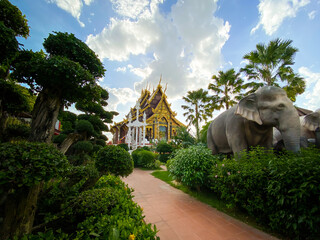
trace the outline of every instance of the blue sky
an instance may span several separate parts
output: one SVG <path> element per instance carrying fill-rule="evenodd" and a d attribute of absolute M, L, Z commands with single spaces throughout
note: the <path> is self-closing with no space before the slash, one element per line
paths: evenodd
<path fill-rule="evenodd" d="M 307 86 L 306 92 L 298 97 L 295 105 L 312 110 L 320 109 L 320 40 L 320 0 L 174 0 L 11 0 L 26 16 L 31 27 L 30 36 L 27 40 L 19 39 L 26 49 L 40 50 L 44 39 L 53 31 L 69 32 L 88 44 L 99 56 L 107 70 L 104 78 L 100 80 L 100 85 L 107 89 L 110 94 L 108 110 L 117 110 L 120 114 L 115 118 L 116 122 L 121 121 L 128 112 L 140 95 L 141 89 L 147 86 L 156 87 L 162 74 L 162 84 L 168 84 L 167 95 L 174 111 L 178 113 L 177 119 L 185 123 L 181 106 L 185 102 L 181 99 L 187 92 L 201 88 L 207 89 L 213 74 L 217 74 L 219 70 L 227 70 L 234 67 L 237 72 L 244 65 L 243 56 L 254 49 L 257 43 L 266 43 L 276 38 L 293 40 L 293 46 L 300 49 L 295 58 L 294 70 L 306 80 Z"/>

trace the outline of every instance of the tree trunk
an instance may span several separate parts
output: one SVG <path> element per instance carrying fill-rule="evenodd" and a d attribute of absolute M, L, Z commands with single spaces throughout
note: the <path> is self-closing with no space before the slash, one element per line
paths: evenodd
<path fill-rule="evenodd" d="M 82 137 L 82 135 L 75 133 L 70 133 L 67 137 L 61 144 L 59 150 L 64 154 L 65 154 L 71 145 L 75 142 L 81 139 Z"/>
<path fill-rule="evenodd" d="M 196 103 L 195 107 L 195 111 L 196 123 L 196 127 L 195 125 L 196 129 L 196 133 L 197 141 L 199 141 L 199 137 L 200 139 L 199 134 L 199 115 L 198 110 L 198 106 Z"/>
<path fill-rule="evenodd" d="M 0 239 L 3 240 L 10 238 L 13 239 L 14 236 L 22 237 L 25 234 L 31 233 L 32 228 L 36 209 L 37 205 L 37 201 L 41 186 L 41 184 L 39 184 L 29 188 L 23 188 L 18 190 L 14 193 L 9 195 L 7 199 L 6 198 L 4 219 L 2 224 L 0 228 Z"/>
<path fill-rule="evenodd" d="M 51 139 L 54 133 L 54 129 L 55 125 L 61 105 L 61 101 L 60 97 L 56 93 L 52 93 L 48 90 L 44 89 L 39 95 L 36 100 L 32 114 L 31 133 L 28 141 L 51 143 Z"/>

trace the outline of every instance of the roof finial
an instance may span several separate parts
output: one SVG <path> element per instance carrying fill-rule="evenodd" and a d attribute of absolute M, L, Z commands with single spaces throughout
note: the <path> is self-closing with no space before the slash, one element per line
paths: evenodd
<path fill-rule="evenodd" d="M 161 88 L 162 74 L 160 75 L 160 79 L 158 84 L 158 88 Z"/>
<path fill-rule="evenodd" d="M 168 83 L 166 83 L 166 88 L 165 86 L 164 94 L 166 92 Z"/>

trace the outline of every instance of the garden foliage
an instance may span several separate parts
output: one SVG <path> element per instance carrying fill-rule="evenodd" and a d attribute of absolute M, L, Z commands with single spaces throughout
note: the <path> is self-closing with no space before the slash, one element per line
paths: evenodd
<path fill-rule="evenodd" d="M 274 155 L 271 151 L 267 151 L 261 148 L 256 148 L 251 151 L 242 153 L 241 158 L 236 161 L 233 159 L 225 159 L 215 164 L 211 176 L 210 188 L 229 204 L 245 210 L 250 215 L 254 217 L 259 221 L 267 225 L 274 231 L 284 234 L 293 239 L 315 239 L 320 236 L 320 207 L 319 203 L 320 195 L 320 154 L 319 150 L 313 149 L 302 149 L 300 154 L 286 153 L 278 156 Z"/>
<path fill-rule="evenodd" d="M 62 175 L 66 169 L 68 165 L 66 157 L 55 148 L 54 146 L 42 143 L 20 142 L 22 143 L 4 143 L 0 144 L 0 181 L 1 191 L 5 190 L 16 189 L 22 187 L 30 187 L 43 181 L 47 181 L 56 176 Z"/>
<path fill-rule="evenodd" d="M 59 221 L 60 230 L 46 229 L 36 234 L 25 236 L 24 239 L 37 239 L 41 240 L 48 239 L 109 239 L 113 240 L 122 239 L 129 239 L 130 234 L 135 240 L 154 239 L 158 239 L 156 236 L 157 229 L 150 224 L 145 224 L 142 209 L 136 203 L 132 201 L 133 196 L 132 193 L 133 190 L 123 183 L 120 178 L 110 175 L 105 175 L 97 182 L 94 188 L 83 192 L 65 204 L 60 215 L 56 215 Z M 53 223 L 57 220 L 52 219 Z"/>

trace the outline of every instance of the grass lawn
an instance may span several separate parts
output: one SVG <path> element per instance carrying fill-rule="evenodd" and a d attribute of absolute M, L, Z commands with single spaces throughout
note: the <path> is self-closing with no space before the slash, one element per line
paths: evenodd
<path fill-rule="evenodd" d="M 247 215 L 236 208 L 229 205 L 222 201 L 212 192 L 208 190 L 203 190 L 200 192 L 191 189 L 183 185 L 175 183 L 173 178 L 168 171 L 157 170 L 150 174 L 155 177 L 188 194 L 198 200 L 211 206 L 216 209 L 249 225 L 255 228 L 280 238 L 284 239 L 284 237 L 271 231 L 270 229 L 257 223 L 252 217 Z"/>

